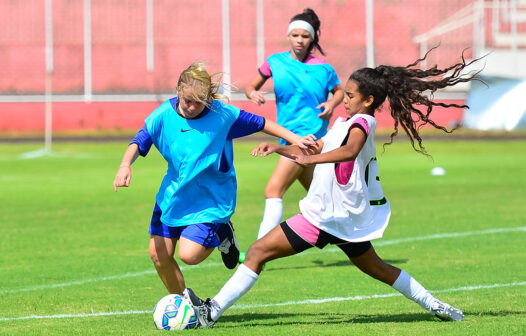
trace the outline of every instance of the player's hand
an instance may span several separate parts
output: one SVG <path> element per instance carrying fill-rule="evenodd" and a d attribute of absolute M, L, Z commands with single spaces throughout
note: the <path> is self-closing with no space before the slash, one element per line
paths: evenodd
<path fill-rule="evenodd" d="M 258 156 L 258 154 L 261 156 L 266 156 L 270 154 L 275 152 L 276 148 L 276 146 L 268 143 L 267 142 L 263 142 L 260 144 L 255 148 L 251 151 L 251 155 L 254 156 Z"/>
<path fill-rule="evenodd" d="M 118 170 L 114 180 L 113 185 L 115 192 L 117 192 L 117 188 L 120 187 L 128 187 L 130 183 L 131 177 L 131 167 L 129 166 L 120 166 Z"/>
<path fill-rule="evenodd" d="M 314 164 L 312 157 L 313 156 L 308 155 L 298 154 L 291 154 L 291 159 L 292 159 L 297 163 L 303 166 L 306 166 Z"/>
<path fill-rule="evenodd" d="M 268 93 L 264 91 L 255 90 L 250 93 L 250 100 L 259 106 L 260 105 L 264 104 L 266 101 L 264 95 L 264 94 Z"/>
<path fill-rule="evenodd" d="M 316 146 L 316 138 L 313 134 L 309 134 L 309 135 L 301 137 L 297 140 L 295 144 L 300 148 L 303 149 L 308 149 L 312 146 Z"/>
<path fill-rule="evenodd" d="M 323 111 L 319 114 L 318 115 L 319 118 L 325 120 L 330 120 L 332 116 L 334 111 L 334 107 L 332 103 L 328 102 L 324 102 L 317 106 L 317 109 L 319 109 L 323 108 Z"/>

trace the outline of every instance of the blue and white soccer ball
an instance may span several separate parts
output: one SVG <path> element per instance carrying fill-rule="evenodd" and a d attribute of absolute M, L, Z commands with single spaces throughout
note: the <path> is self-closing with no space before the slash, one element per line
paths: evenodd
<path fill-rule="evenodd" d="M 192 329 L 197 327 L 198 321 L 197 315 L 190 303 L 182 296 L 177 294 L 170 294 L 160 299 L 154 308 L 153 313 L 153 320 L 157 329 L 172 330 Z"/>

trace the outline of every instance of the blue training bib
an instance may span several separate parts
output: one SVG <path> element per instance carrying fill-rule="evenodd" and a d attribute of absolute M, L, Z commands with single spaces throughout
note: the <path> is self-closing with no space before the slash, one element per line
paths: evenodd
<path fill-rule="evenodd" d="M 239 109 L 215 100 L 210 108 L 205 110 L 200 118 L 194 119 L 186 119 L 176 112 L 177 97 L 163 103 L 145 120 L 148 131 L 155 145 L 168 164 L 168 168 L 156 197 L 157 202 L 162 211 L 161 221 L 169 226 L 180 226 L 206 222 L 215 223 L 227 223 L 235 210 L 237 184 L 233 162 L 233 152 L 232 141 L 227 139 L 227 135 L 232 125 L 239 116 Z"/>

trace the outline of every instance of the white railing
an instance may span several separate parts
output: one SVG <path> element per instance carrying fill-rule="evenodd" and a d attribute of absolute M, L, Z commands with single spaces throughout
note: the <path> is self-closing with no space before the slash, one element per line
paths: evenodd
<path fill-rule="evenodd" d="M 516 55 L 522 49 L 526 47 L 526 25 L 518 25 L 526 22 L 526 0 L 477 0 L 458 11 L 443 22 L 424 33 L 414 37 L 413 41 L 419 45 L 420 55 L 423 57 L 429 48 L 439 43 L 455 43 L 450 40 L 455 38 L 455 35 L 448 35 L 448 41 L 436 41 L 448 33 L 459 31 L 456 38 L 464 38 L 467 31 L 472 30 L 472 45 L 467 47 L 471 47 L 473 51 L 473 57 L 480 57 L 486 54 L 493 49 L 505 49 L 509 50 Z M 488 36 L 486 32 L 489 26 L 491 34 Z M 511 57 L 517 61 L 520 57 Z M 422 66 L 427 66 L 423 61 Z"/>

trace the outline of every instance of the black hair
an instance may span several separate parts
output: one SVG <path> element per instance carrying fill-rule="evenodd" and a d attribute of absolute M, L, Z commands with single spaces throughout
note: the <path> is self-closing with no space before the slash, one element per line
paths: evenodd
<path fill-rule="evenodd" d="M 398 133 L 400 127 L 405 131 L 414 149 L 424 155 L 428 155 L 422 143 L 422 139 L 419 133 L 420 128 L 428 124 L 447 133 L 452 133 L 456 128 L 450 130 L 443 126 L 436 124 L 430 117 L 433 107 L 438 106 L 449 108 L 469 108 L 466 104 L 449 104 L 433 101 L 433 94 L 436 90 L 454 85 L 458 83 L 481 79 L 476 76 L 481 70 L 462 75 L 464 69 L 481 58 L 466 63 L 463 52 L 460 62 L 440 70 L 436 65 L 428 69 L 419 69 L 414 67 L 427 58 L 427 54 L 437 47 L 433 47 L 423 57 L 404 67 L 381 65 L 375 68 L 363 68 L 354 72 L 349 79 L 356 81 L 359 91 L 363 97 L 373 96 L 374 100 L 370 108 L 374 112 L 387 98 L 389 102 L 390 112 L 394 120 L 394 131 L 390 136 L 390 141 L 383 146 L 392 144 L 394 138 Z M 420 111 L 419 106 L 423 106 L 425 111 Z M 418 147 L 414 146 L 416 140 Z M 426 90 L 430 94 L 425 94 Z"/>

